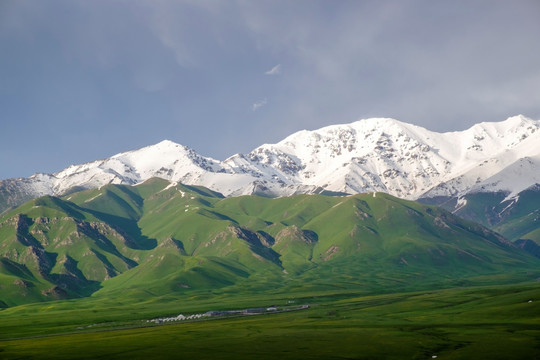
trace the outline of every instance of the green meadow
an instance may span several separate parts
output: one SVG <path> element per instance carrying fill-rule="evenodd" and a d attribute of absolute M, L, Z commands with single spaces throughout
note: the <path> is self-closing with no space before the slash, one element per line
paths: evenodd
<path fill-rule="evenodd" d="M 189 299 L 160 299 L 154 302 L 128 303 L 100 300 L 71 302 L 67 301 L 28 305 L 0 311 L 0 359 L 148 359 L 207 359 L 379 359 L 534 359 L 540 357 L 540 285 L 533 283 L 516 285 L 463 288 L 364 296 L 360 293 L 330 292 L 304 293 L 292 298 L 268 295 L 262 296 L 210 297 L 205 300 L 203 295 Z M 187 314 L 226 308 L 242 308 L 252 306 L 283 305 L 291 301 L 311 305 L 308 309 L 290 312 L 229 318 L 220 318 L 167 325 L 148 326 L 144 319 L 181 313 Z M 50 336 L 5 340 L 10 338 L 49 335 L 55 333 L 67 333 Z"/>

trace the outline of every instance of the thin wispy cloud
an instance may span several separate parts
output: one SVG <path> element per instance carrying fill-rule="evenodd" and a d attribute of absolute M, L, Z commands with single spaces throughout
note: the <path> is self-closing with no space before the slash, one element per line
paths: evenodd
<path fill-rule="evenodd" d="M 265 72 L 266 75 L 279 75 L 281 72 L 281 64 L 278 64 L 271 69 Z"/>
<path fill-rule="evenodd" d="M 258 101 L 252 105 L 252 111 L 256 111 L 263 106 L 267 104 L 267 99 L 265 98 L 263 99 Z"/>

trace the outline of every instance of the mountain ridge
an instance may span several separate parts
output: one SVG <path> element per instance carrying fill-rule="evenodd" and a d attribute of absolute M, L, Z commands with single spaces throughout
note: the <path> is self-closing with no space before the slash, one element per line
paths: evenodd
<path fill-rule="evenodd" d="M 303 130 L 292 134 L 276 144 L 265 144 L 246 154 L 235 154 L 223 161 L 200 155 L 192 149 L 168 140 L 136 150 L 119 153 L 109 158 L 72 166 L 53 174 L 35 174 L 29 178 L 8 179 L 0 181 L 0 199 L 4 210 L 36 197 L 46 195 L 61 195 L 73 190 L 95 188 L 108 184 L 120 184 L 135 185 L 153 177 L 160 177 L 170 181 L 203 186 L 228 196 L 255 194 L 273 197 L 305 193 L 331 193 L 350 194 L 370 192 L 385 192 L 401 198 L 414 200 L 422 197 L 453 196 L 459 197 L 473 191 L 508 191 L 510 197 L 540 182 L 540 122 L 518 115 L 501 122 L 482 122 L 462 131 L 439 133 L 414 125 L 387 118 L 362 119 L 349 124 L 331 125 L 313 131 Z"/>

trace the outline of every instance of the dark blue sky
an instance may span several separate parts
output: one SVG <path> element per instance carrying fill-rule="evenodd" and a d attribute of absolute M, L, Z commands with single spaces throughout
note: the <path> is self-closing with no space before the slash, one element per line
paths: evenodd
<path fill-rule="evenodd" d="M 540 120 L 540 2 L 483 0 L 451 1 L 314 1 L 225 1 L 159 1 L 1 0 L 0 5 L 0 179 L 30 175 L 36 172 L 56 172 L 71 164 L 94 160 L 168 139 L 191 147 L 201 154 L 222 160 L 236 153 L 249 151 L 260 144 L 277 142 L 292 132 L 376 116 L 391 117 L 438 131 L 462 130 L 480 121 L 500 121 L 518 113 Z"/>

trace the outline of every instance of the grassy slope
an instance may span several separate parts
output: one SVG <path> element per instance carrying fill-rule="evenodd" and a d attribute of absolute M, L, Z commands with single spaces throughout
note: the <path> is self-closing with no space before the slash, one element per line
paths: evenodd
<path fill-rule="evenodd" d="M 455 214 L 461 217 L 484 225 L 500 233 L 504 236 L 513 241 L 520 239 L 530 239 L 540 244 L 540 210 L 538 204 L 540 204 L 540 192 L 537 188 L 523 191 L 519 194 L 518 201 L 513 199 L 502 202 L 506 197 L 506 193 L 476 193 L 465 195 L 467 201 L 466 206 L 461 207 Z M 451 211 L 455 209 L 455 202 L 449 202 L 441 205 Z"/>
<path fill-rule="evenodd" d="M 438 287 L 531 279 L 534 274 L 527 272 L 538 268 L 538 260 L 507 244 L 500 237 L 475 224 L 462 221 L 438 208 L 398 199 L 385 194 L 338 197 L 303 195 L 274 199 L 252 196 L 224 198 L 203 188 L 169 184 L 165 180 L 154 179 L 135 187 L 113 185 L 71 194 L 63 200 L 51 197 L 37 199 L 5 215 L 0 221 L 8 224 L 0 227 L 0 250 L 13 261 L 12 248 L 21 254 L 30 251 L 30 245 L 13 239 L 18 236 L 42 249 L 51 266 L 44 270 L 21 255 L 16 260 L 28 267 L 32 277 L 26 279 L 25 296 L 19 296 L 21 284 L 14 284 L 23 273 L 5 259 L 1 271 L 6 290 L 0 299 L 8 305 L 46 299 L 59 294 L 49 292 L 58 283 L 68 291 L 64 296 L 87 296 L 97 290 L 95 297 L 123 297 L 127 293 L 146 291 L 149 297 L 172 293 L 182 294 L 203 289 L 231 288 L 252 291 L 290 291 L 301 285 L 313 290 L 359 288 L 380 291 L 385 288 L 404 291 L 434 286 Z M 26 228 L 14 231 L 10 222 L 22 213 L 27 224 Z"/>

